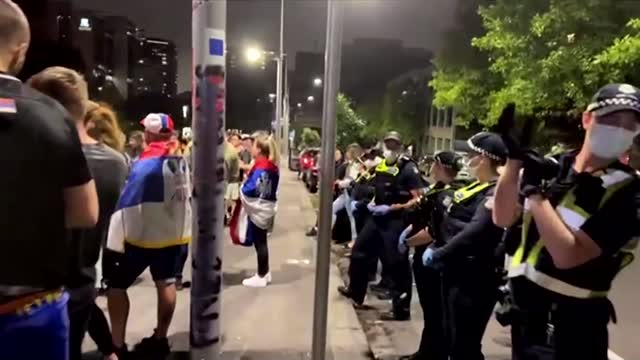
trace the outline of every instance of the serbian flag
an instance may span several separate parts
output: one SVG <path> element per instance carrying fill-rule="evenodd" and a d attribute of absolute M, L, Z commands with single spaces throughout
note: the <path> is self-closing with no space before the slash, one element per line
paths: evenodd
<path fill-rule="evenodd" d="M 240 193 L 240 198 L 237 202 L 230 223 L 230 235 L 233 243 L 237 245 L 246 246 L 253 246 L 253 232 L 262 230 L 267 231 L 271 226 L 277 210 L 277 192 L 279 180 L 279 172 L 277 166 L 272 162 L 265 158 L 258 158 L 242 186 Z"/>
<path fill-rule="evenodd" d="M 133 163 L 127 182 L 121 194 L 115 211 L 110 220 L 107 242 L 107 248 L 114 251 L 123 252 L 125 242 L 144 248 L 162 248 L 170 246 L 187 244 L 191 241 L 192 213 L 190 201 L 191 197 L 190 171 L 184 157 L 173 155 L 173 145 L 169 142 L 156 142 L 149 144 L 140 156 L 139 160 Z"/>

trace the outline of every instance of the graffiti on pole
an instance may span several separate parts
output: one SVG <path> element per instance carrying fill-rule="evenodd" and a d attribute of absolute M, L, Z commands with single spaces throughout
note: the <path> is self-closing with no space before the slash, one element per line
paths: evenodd
<path fill-rule="evenodd" d="M 225 100 L 224 35 L 224 31 L 208 28 L 198 21 L 209 18 L 199 12 L 213 11 L 216 2 L 205 1 L 199 6 L 194 6 L 194 45 L 200 47 L 194 49 L 194 96 L 193 100 L 194 116 L 193 120 L 194 138 L 194 203 L 195 207 L 194 228 L 195 238 L 192 257 L 192 273 L 190 342 L 192 351 L 197 350 L 207 354 L 219 353 L 221 345 L 220 318 L 222 282 L 222 256 L 224 221 L 223 195 L 224 191 Z"/>

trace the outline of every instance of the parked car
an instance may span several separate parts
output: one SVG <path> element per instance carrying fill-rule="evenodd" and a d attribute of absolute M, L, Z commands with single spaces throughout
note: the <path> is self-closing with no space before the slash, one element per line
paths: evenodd
<path fill-rule="evenodd" d="M 298 172 L 300 168 L 300 160 L 299 155 L 300 155 L 298 151 L 290 148 L 289 150 L 288 163 L 289 170 L 296 172 Z"/>
<path fill-rule="evenodd" d="M 306 184 L 309 176 L 313 168 L 316 164 L 316 160 L 320 150 L 319 148 L 307 148 L 302 151 L 299 156 L 299 161 L 298 174 L 302 181 Z"/>

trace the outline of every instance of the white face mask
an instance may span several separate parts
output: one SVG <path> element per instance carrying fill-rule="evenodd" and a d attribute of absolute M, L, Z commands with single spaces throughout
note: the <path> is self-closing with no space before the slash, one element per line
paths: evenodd
<path fill-rule="evenodd" d="M 632 131 L 619 127 L 600 124 L 594 122 L 591 129 L 590 140 L 591 152 L 596 156 L 603 159 L 615 159 L 617 158 L 631 147 L 635 133 Z"/>

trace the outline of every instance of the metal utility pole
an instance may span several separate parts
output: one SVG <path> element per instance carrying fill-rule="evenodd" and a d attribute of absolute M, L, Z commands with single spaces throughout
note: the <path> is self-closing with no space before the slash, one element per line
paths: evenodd
<path fill-rule="evenodd" d="M 336 103 L 340 80 L 341 63 L 343 0 L 328 0 L 327 32 L 325 53 L 324 96 L 322 131 L 321 175 L 322 177 L 320 194 L 319 233 L 317 244 L 314 308 L 313 323 L 312 360 L 325 360 L 327 331 L 328 293 L 329 280 L 332 203 L 332 179 L 334 178 L 335 168 L 336 110 Z"/>
<path fill-rule="evenodd" d="M 284 83 L 283 118 L 283 130 L 282 155 L 287 157 L 287 160 L 289 157 L 289 151 L 290 143 L 289 139 L 290 115 L 290 104 L 288 78 L 288 73 L 286 63 L 286 56 L 283 66 L 285 70 L 284 75 Z"/>
<path fill-rule="evenodd" d="M 280 12 L 280 37 L 279 52 L 277 55 L 277 68 L 276 109 L 276 124 L 275 128 L 276 132 L 276 139 L 280 145 L 283 141 L 282 128 L 283 86 L 284 55 L 283 53 L 284 41 L 284 0 L 280 0 L 281 9 Z"/>
<path fill-rule="evenodd" d="M 192 0 L 193 19 L 192 30 L 194 55 L 193 104 L 193 129 L 194 133 L 193 176 L 194 191 L 193 204 L 192 283 L 191 294 L 190 343 L 192 360 L 212 360 L 219 359 L 221 351 L 221 322 L 222 260 L 224 220 L 224 157 L 225 135 L 225 61 L 227 0 Z"/>

